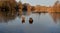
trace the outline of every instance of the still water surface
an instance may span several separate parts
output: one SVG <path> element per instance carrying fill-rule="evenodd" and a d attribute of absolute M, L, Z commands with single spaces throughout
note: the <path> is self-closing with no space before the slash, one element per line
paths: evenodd
<path fill-rule="evenodd" d="M 25 23 L 21 22 L 22 17 L 21 19 L 22 16 L 12 15 L 14 16 L 10 15 L 12 16 L 7 15 L 9 16 L 4 16 L 4 14 L 0 14 L 0 33 L 60 33 L 60 14 L 58 13 L 39 13 L 41 14 L 37 13 L 30 13 L 30 15 L 24 14 L 23 15 L 25 16 L 25 20 L 27 21 L 23 22 Z M 33 22 L 31 24 L 29 21 L 30 16 L 33 20 Z"/>

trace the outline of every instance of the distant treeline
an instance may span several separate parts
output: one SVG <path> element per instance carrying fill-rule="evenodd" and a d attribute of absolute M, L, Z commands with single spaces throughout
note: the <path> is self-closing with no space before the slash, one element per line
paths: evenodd
<path fill-rule="evenodd" d="M 49 7 L 39 5 L 33 6 L 32 6 L 28 3 L 21 4 L 23 3 L 21 2 L 17 2 L 14 0 L 1 0 L 0 3 L 0 11 L 10 11 L 14 10 L 15 11 L 19 11 L 19 9 L 22 10 L 27 11 L 25 10 L 29 10 L 33 11 L 38 10 L 39 12 L 42 11 L 48 10 L 48 12 L 51 11 L 51 13 L 53 9 L 55 13 L 57 10 L 59 13 L 60 9 L 60 5 L 59 1 L 56 1 L 56 2 L 53 6 Z"/>
<path fill-rule="evenodd" d="M 13 11 L 11 10 L 19 11 L 17 10 L 22 8 L 22 3 L 21 2 L 17 2 L 14 0 L 8 0 L 10 1 L 6 0 L 6 1 L 1 0 L 0 3 L 0 11 Z"/>

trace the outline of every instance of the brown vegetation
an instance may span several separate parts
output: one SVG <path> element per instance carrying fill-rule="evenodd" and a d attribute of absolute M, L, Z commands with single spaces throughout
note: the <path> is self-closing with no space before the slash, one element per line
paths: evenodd
<path fill-rule="evenodd" d="M 37 12 L 60 12 L 60 5 L 59 1 L 56 1 L 54 5 L 53 6 L 49 6 L 49 7 L 39 5 L 33 6 L 29 5 L 31 4 L 26 3 L 22 4 L 22 2 L 18 2 L 18 3 L 14 0 L 1 0 L 0 3 L 0 11 L 13 11 L 11 10 L 17 11 L 17 10 L 21 12 L 23 11 L 21 10 L 25 11 L 29 11 L 28 12 L 32 11 Z"/>

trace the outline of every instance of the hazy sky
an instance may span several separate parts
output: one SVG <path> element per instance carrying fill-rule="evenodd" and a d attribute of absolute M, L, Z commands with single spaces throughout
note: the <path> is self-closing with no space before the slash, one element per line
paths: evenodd
<path fill-rule="evenodd" d="M 57 0 L 20 0 L 22 1 L 20 2 L 24 3 L 28 3 L 32 5 L 39 5 L 50 6 L 54 4 Z M 18 2 L 19 0 L 15 0 Z"/>

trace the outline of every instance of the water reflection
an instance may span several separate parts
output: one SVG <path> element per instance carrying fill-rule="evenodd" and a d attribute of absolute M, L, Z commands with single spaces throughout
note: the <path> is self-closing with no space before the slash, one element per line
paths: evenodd
<path fill-rule="evenodd" d="M 19 11 L 19 13 L 15 11 L 2 12 L 2 11 L 0 11 L 0 22 L 3 22 L 4 21 L 4 22 L 7 22 L 15 19 L 15 18 L 18 17 L 18 16 L 21 17 L 22 20 L 21 20 L 22 23 L 25 23 L 26 20 L 26 17 L 24 17 L 31 14 L 31 12 L 28 12 L 28 11 L 22 11 L 22 10 Z M 49 13 L 56 24 L 57 22 L 60 21 L 60 13 Z M 33 23 L 33 18 L 31 17 L 29 18 L 29 20 L 28 20 L 31 25 Z M 46 13 L 32 13 L 32 14 L 35 14 L 40 16 L 41 14 L 44 14 L 45 15 Z M 38 22 L 40 18 L 37 16 L 38 17 Z M 23 14 L 19 14 L 20 13 L 22 12 Z M 17 15 L 17 13 L 20 15 Z M 21 12 L 20 11 L 21 11 Z"/>
<path fill-rule="evenodd" d="M 0 22 L 8 22 L 10 20 L 14 20 L 16 17 L 16 12 L 14 11 L 4 12 L 0 11 Z"/>
<path fill-rule="evenodd" d="M 46 33 L 53 32 L 54 33 L 54 32 L 60 32 L 60 23 L 59 24 L 54 24 L 57 23 L 58 21 L 60 22 L 60 14 L 59 13 L 32 13 L 32 12 L 30 13 L 29 12 L 25 12 L 25 13 L 23 12 L 23 14 L 19 14 L 20 12 L 18 13 L 19 15 L 18 16 L 16 11 L 8 11 L 8 13 L 7 12 L 2 12 L 2 11 L 0 11 L 0 31 L 1 31 L 3 32 L 6 33 L 5 31 L 7 31 L 9 33 L 9 32 L 12 32 L 15 33 L 16 32 L 16 33 L 38 33 L 39 32 L 39 33 L 45 33 L 46 32 Z M 1 22 L 5 22 L 9 24 L 5 24 L 5 23 L 1 24 Z M 29 16 L 28 13 L 29 13 Z M 25 23 L 25 24 L 22 24 Z M 11 22 L 13 22 L 11 23 Z M 8 22 L 9 22 L 9 23 Z M 1 32 L 0 33 L 1 33 Z"/>
<path fill-rule="evenodd" d="M 60 22 L 60 13 L 51 13 L 49 14 L 53 17 L 52 18 L 56 24 L 59 20 Z"/>
<path fill-rule="evenodd" d="M 28 13 L 24 11 L 24 13 L 21 9 L 19 12 L 13 10 L 11 11 L 6 12 L 0 11 L 0 22 L 6 22 L 6 23 L 10 21 L 15 20 L 15 18 L 19 16 L 21 20 L 21 18 L 22 18 L 21 22 L 24 23 L 25 23 L 25 17 L 27 14 Z M 29 12 L 29 14 L 30 14 L 30 13 Z M 24 17 L 24 15 L 25 15 L 25 16 Z"/>

